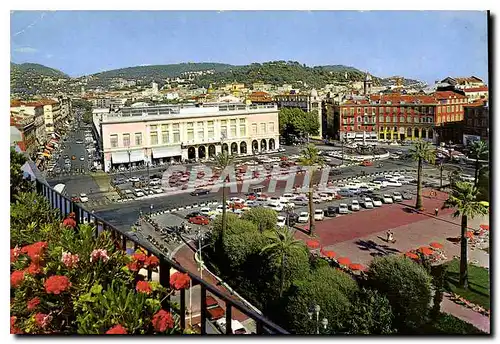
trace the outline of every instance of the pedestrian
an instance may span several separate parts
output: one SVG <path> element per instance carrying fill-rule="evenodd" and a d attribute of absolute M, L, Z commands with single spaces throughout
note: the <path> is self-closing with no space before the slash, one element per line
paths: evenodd
<path fill-rule="evenodd" d="M 393 232 L 390 230 L 388 232 L 388 242 L 392 242 L 390 243 L 394 242 Z"/>
<path fill-rule="evenodd" d="M 439 211 L 439 209 L 437 208 L 435 208 L 435 215 L 437 218 Z"/>
<path fill-rule="evenodd" d="M 386 241 L 389 242 L 390 242 L 391 235 L 391 231 L 389 229 L 386 233 Z"/>

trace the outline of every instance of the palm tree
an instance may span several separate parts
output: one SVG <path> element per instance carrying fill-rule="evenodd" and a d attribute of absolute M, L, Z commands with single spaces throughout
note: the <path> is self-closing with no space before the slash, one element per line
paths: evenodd
<path fill-rule="evenodd" d="M 318 167 L 318 165 L 322 165 L 324 163 L 324 159 L 320 156 L 317 148 L 312 144 L 308 144 L 302 151 L 298 162 L 302 166 L 307 166 L 309 170 L 309 187 L 308 191 L 309 211 L 309 234 L 312 235 L 314 231 L 315 227 L 314 215 L 313 202 L 313 176 L 314 172 Z"/>
<path fill-rule="evenodd" d="M 218 169 L 223 173 L 228 167 L 232 166 L 234 160 L 234 156 L 230 155 L 227 151 L 223 151 L 216 155 L 214 165 Z M 220 241 L 222 244 L 222 239 L 226 229 L 227 224 L 226 205 L 226 177 L 223 181 L 222 198 L 222 205 L 223 203 L 222 212 L 222 229 L 220 235 Z"/>
<path fill-rule="evenodd" d="M 488 144 L 484 141 L 475 141 L 472 145 L 470 155 L 476 159 L 475 164 L 475 173 L 474 186 L 478 187 L 477 186 L 480 168 L 480 165 L 479 160 L 486 155 L 486 157 L 489 153 L 489 149 Z"/>
<path fill-rule="evenodd" d="M 267 253 L 270 258 L 276 258 L 281 269 L 280 286 L 279 295 L 281 298 L 284 290 L 286 258 L 294 252 L 303 249 L 303 242 L 294 238 L 293 232 L 284 227 L 275 231 L 266 231 L 264 234 L 271 242 L 261 249 L 261 254 Z"/>
<path fill-rule="evenodd" d="M 461 216 L 461 244 L 460 267 L 460 274 L 459 283 L 464 288 L 468 288 L 467 271 L 467 238 L 466 236 L 468 220 L 469 218 L 473 219 L 476 215 L 483 215 L 487 214 L 487 208 L 477 200 L 477 188 L 470 183 L 466 182 L 456 182 L 449 197 L 444 203 L 442 208 L 455 208 L 455 212 L 453 213 L 453 217 L 457 217 Z"/>
<path fill-rule="evenodd" d="M 417 191 L 416 208 L 421 210 L 422 206 L 422 182 L 423 162 L 434 163 L 435 159 L 435 150 L 429 142 L 425 141 L 417 141 L 410 150 L 410 154 L 412 159 L 418 162 L 417 175 Z"/>

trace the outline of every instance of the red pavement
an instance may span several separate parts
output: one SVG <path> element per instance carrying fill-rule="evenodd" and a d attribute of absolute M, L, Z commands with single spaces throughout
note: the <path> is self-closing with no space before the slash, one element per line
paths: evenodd
<path fill-rule="evenodd" d="M 404 211 L 409 208 L 412 210 L 415 204 L 415 199 L 390 205 L 383 205 L 382 207 L 325 220 L 315 222 L 316 226 L 314 235 L 320 242 L 322 246 L 327 246 L 345 241 L 363 237 L 375 233 L 420 221 L 429 219 L 429 216 L 434 216 L 434 208 L 440 208 L 447 197 L 447 193 L 439 192 L 436 198 L 428 198 L 429 190 L 424 190 L 423 205 L 425 209 L 422 213 Z M 297 230 L 296 237 L 302 240 L 309 240 L 310 236 Z M 447 215 L 453 213 L 452 209 L 439 210 L 439 215 Z"/>

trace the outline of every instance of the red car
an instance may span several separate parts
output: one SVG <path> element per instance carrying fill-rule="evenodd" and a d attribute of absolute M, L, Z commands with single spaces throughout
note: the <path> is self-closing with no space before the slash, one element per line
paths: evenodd
<path fill-rule="evenodd" d="M 209 224 L 209 220 L 207 217 L 201 216 L 194 216 L 196 217 L 192 217 L 187 221 L 190 223 L 200 225 L 207 225 Z"/>
<path fill-rule="evenodd" d="M 366 160 L 362 162 L 361 165 L 362 166 L 366 166 L 364 167 L 369 166 L 373 166 L 373 162 L 368 160 Z"/>

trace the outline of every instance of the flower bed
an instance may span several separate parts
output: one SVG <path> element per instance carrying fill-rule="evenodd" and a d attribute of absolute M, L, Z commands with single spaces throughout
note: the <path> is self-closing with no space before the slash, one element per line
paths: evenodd
<path fill-rule="evenodd" d="M 16 212 L 11 212 L 12 227 L 11 254 L 11 304 L 11 334 L 170 334 L 191 333 L 180 329 L 178 315 L 171 313 L 162 307 L 163 301 L 177 290 L 189 287 L 189 276 L 177 273 L 173 276 L 171 286 L 166 288 L 155 282 L 146 281 L 144 276 L 139 273 L 143 268 L 147 271 L 158 271 L 159 259 L 139 251 L 130 256 L 115 247 L 109 233 L 103 232 L 96 236 L 96 229 L 88 225 L 78 225 L 68 219 L 33 225 L 27 223 L 23 225 L 12 217 L 21 212 L 19 208 Z M 12 207 L 24 207 L 24 211 L 31 211 L 26 203 L 20 202 Z M 33 210 L 31 216 L 36 219 L 40 214 Z M 36 202 L 45 202 L 44 198 L 38 197 Z M 178 306 L 172 303 L 169 307 L 175 310 Z M 29 237 L 34 238 L 33 242 L 27 242 Z"/>

